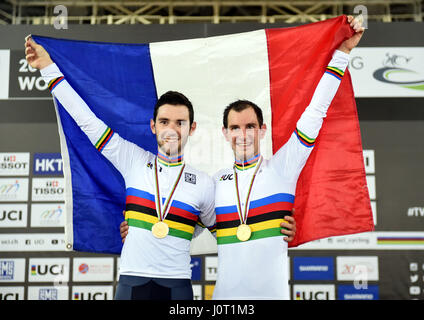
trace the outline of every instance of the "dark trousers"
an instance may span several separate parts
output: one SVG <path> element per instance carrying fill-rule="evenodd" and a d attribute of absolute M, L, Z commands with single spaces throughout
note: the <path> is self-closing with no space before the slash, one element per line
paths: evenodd
<path fill-rule="evenodd" d="M 115 295 L 115 300 L 193 300 L 193 291 L 190 279 L 178 279 L 156 278 L 142 277 L 136 276 L 120 275 L 119 281 Z"/>

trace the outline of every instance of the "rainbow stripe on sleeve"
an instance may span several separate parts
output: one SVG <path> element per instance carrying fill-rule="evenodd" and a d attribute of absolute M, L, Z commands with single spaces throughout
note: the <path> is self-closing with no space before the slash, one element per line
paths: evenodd
<path fill-rule="evenodd" d="M 58 84 L 64 80 L 64 76 L 62 76 L 51 80 L 48 85 L 49 90 L 52 91 Z"/>
<path fill-rule="evenodd" d="M 315 141 L 316 139 L 309 138 L 307 135 L 302 132 L 297 128 L 296 128 L 294 132 L 298 139 L 301 143 L 302 144 L 306 147 L 310 148 L 314 146 L 315 145 Z"/>
<path fill-rule="evenodd" d="M 338 79 L 339 80 L 341 80 L 344 75 L 344 71 L 336 67 L 331 66 L 327 66 L 326 69 L 325 73 L 329 74 Z"/>
<path fill-rule="evenodd" d="M 114 132 L 111 128 L 108 127 L 97 142 L 96 142 L 95 146 L 97 150 L 101 152 L 113 136 Z"/>

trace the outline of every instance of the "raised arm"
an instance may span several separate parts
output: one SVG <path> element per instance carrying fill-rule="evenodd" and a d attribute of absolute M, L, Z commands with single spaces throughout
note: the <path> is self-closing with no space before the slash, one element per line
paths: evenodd
<path fill-rule="evenodd" d="M 348 16 L 348 21 L 356 33 L 350 38 L 344 41 L 334 53 L 316 89 L 309 105 L 304 112 L 298 122 L 296 131 L 300 139 L 304 138 L 306 146 L 311 146 L 317 137 L 328 109 L 338 89 L 345 70 L 347 68 L 349 61 L 349 53 L 358 43 L 364 31 L 359 18 L 354 20 L 352 16 Z"/>
<path fill-rule="evenodd" d="M 337 50 L 333 53 L 332 58 L 327 67 L 314 92 L 312 99 L 296 124 L 296 128 L 288 142 L 277 151 L 272 160 L 277 168 L 281 168 L 283 174 L 286 178 L 296 180 L 304 166 L 311 152 L 314 145 L 329 107 L 339 87 L 341 80 L 348 65 L 350 52 L 358 43 L 363 34 L 364 30 L 361 20 L 349 16 L 348 21 L 355 32 L 353 36 L 342 43 Z"/>
<path fill-rule="evenodd" d="M 147 152 L 134 144 L 122 138 L 95 115 L 84 101 L 66 80 L 64 76 L 58 67 L 52 60 L 48 53 L 42 46 L 37 44 L 30 36 L 26 38 L 25 47 L 26 59 L 31 66 L 40 70 L 41 75 L 48 85 L 49 89 L 54 97 L 59 101 L 89 139 L 93 146 L 107 158 L 121 173 L 125 177 L 126 173 L 131 166 L 131 162 L 137 152 L 137 158 L 147 157 Z"/>

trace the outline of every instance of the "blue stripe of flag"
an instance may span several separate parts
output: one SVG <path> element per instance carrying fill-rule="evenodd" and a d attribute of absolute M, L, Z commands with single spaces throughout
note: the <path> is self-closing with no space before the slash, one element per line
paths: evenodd
<path fill-rule="evenodd" d="M 149 46 L 145 44 L 135 45 L 93 42 L 49 38 L 33 35 L 33 39 L 44 47 L 63 73 L 67 81 L 100 119 L 115 132 L 125 139 L 132 142 L 146 150 L 155 153 L 157 149 L 156 140 L 150 129 L 150 122 L 157 97 Z M 114 166 L 96 149 L 59 102 L 56 101 L 61 123 L 67 144 L 72 182 L 73 216 L 73 249 L 77 251 L 119 254 L 122 248 L 119 226 L 123 219 L 122 211 L 125 207 L 125 186 L 124 179 Z M 113 63 L 103 63 L 106 61 L 113 61 Z"/>

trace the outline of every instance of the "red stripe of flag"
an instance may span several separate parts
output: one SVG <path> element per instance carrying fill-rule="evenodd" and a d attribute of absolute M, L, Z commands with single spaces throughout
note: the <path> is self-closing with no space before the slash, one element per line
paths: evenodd
<path fill-rule="evenodd" d="M 306 242 L 327 237 L 365 232 L 374 230 L 370 202 L 365 175 L 360 130 L 350 75 L 347 68 L 337 93 L 331 104 L 319 135 L 319 139 L 299 177 L 297 184 L 295 205 L 296 213 L 296 223 L 299 231 L 289 246 L 294 247 Z M 323 75 L 334 52 L 344 40 L 352 36 L 354 32 L 347 22 L 346 15 L 294 28 L 276 28 L 266 30 L 270 76 L 270 88 L 272 120 L 272 135 L 273 153 L 277 152 L 288 140 L 295 129 L 298 120 L 310 102 L 316 87 Z"/>

